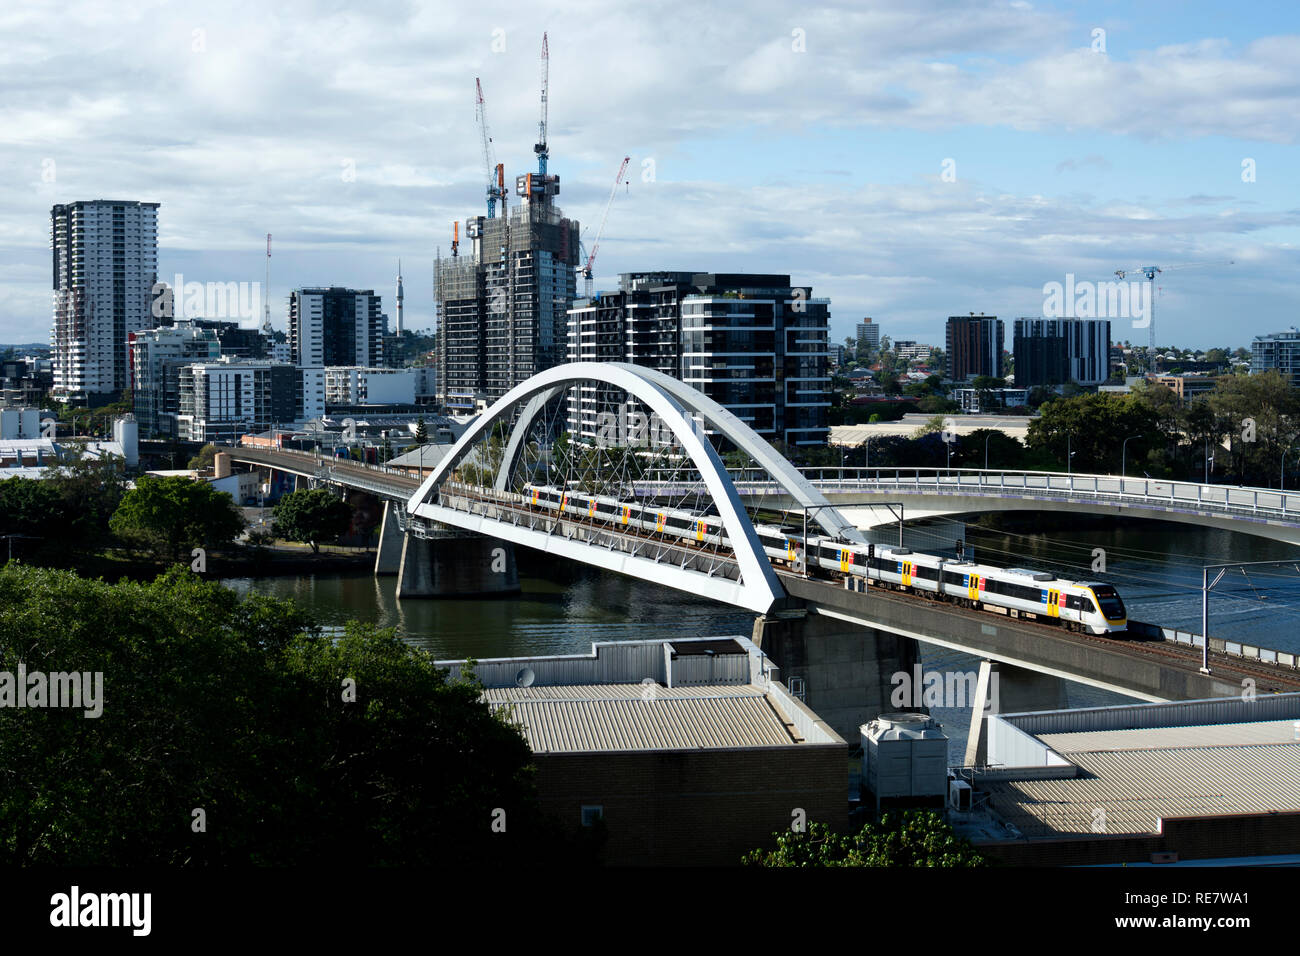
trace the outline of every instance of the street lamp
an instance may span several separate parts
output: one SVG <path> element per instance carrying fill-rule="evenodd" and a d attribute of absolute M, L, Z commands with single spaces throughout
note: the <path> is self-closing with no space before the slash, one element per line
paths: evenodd
<path fill-rule="evenodd" d="M 985 444 L 984 469 L 986 472 L 989 466 L 988 463 L 988 455 L 989 441 L 993 433 L 991 429 L 986 437 Z"/>
<path fill-rule="evenodd" d="M 1121 471 L 1122 478 L 1126 476 L 1126 448 L 1127 442 L 1142 436 L 1130 436 L 1124 440 L 1122 446 L 1122 473 Z"/>
<path fill-rule="evenodd" d="M 867 436 L 863 443 L 864 451 L 864 470 L 869 469 L 869 448 L 870 436 Z"/>
<path fill-rule="evenodd" d="M 1208 448 L 1208 436 L 1205 440 L 1205 478 L 1204 483 L 1209 484 L 1209 475 L 1210 467 L 1214 460 L 1214 456 L 1210 456 Z"/>

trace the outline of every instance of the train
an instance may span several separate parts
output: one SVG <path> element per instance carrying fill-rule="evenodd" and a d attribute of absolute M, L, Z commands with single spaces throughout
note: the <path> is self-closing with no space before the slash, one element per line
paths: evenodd
<path fill-rule="evenodd" d="M 1021 568 L 1001 568 L 965 560 L 915 552 L 909 548 L 847 542 L 824 536 L 809 536 L 808 568 L 866 580 L 868 584 L 928 596 L 967 607 L 1058 625 L 1067 629 L 1101 636 L 1127 630 L 1127 612 L 1122 599 L 1112 584 L 1098 581 L 1080 582 L 1062 579 L 1050 573 Z M 524 503 L 530 507 L 665 536 L 696 547 L 731 547 L 717 514 L 701 514 L 632 503 L 571 488 L 529 484 L 523 488 Z M 756 536 L 772 562 L 792 568 L 803 566 L 803 533 L 780 526 L 755 523 Z"/>

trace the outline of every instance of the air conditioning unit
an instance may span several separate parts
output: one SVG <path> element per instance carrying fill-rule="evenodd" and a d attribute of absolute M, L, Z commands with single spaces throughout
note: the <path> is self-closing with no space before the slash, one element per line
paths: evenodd
<path fill-rule="evenodd" d="M 967 812 L 972 809 L 972 789 L 969 783 L 963 780 L 951 780 L 949 784 L 948 802 L 950 807 L 956 811 Z"/>

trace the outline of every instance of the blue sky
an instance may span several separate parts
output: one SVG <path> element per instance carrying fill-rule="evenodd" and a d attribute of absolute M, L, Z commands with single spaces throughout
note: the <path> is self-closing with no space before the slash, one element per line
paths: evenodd
<path fill-rule="evenodd" d="M 541 31 L 550 32 L 552 171 L 562 176 L 561 208 L 593 232 L 622 156 L 632 156 L 631 181 L 617 196 L 596 263 L 597 287 L 611 287 L 620 271 L 657 268 L 788 273 L 830 299 L 836 340 L 869 314 L 892 336 L 941 344 L 944 317 L 978 310 L 1008 318 L 1042 313 L 1044 282 L 1110 278 L 1115 268 L 1203 264 L 1162 276 L 1157 307 L 1158 340 L 1187 346 L 1248 345 L 1251 336 L 1297 324 L 1300 213 L 1295 146 L 1300 120 L 1300 13 L 1292 3 L 969 3 L 943 0 L 867 3 L 579 3 L 479 4 L 235 2 L 216 12 L 199 3 L 126 0 L 116 5 L 9 3 L 0 15 L 0 341 L 45 341 L 50 325 L 48 212 L 53 203 L 101 197 L 160 201 L 160 274 L 204 281 L 262 281 L 265 233 L 276 235 L 271 291 L 273 321 L 282 328 L 288 289 L 327 282 L 381 290 L 391 316 L 396 258 L 403 259 L 409 327 L 432 324 L 431 262 L 438 246 L 447 255 L 452 223 L 482 210 L 482 157 L 474 116 L 474 77 L 482 77 L 496 152 L 509 176 L 532 169 Z M 1145 332 L 1115 326 L 1115 338 L 1145 341 Z M 1244 159 L 1254 160 L 1255 182 L 1242 182 Z"/>

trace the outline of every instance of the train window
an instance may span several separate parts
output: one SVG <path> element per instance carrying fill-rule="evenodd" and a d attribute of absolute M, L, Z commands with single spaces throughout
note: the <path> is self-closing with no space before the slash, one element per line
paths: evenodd
<path fill-rule="evenodd" d="M 1099 604 L 1101 613 L 1108 619 L 1113 620 L 1125 617 L 1125 606 L 1113 587 L 1109 585 L 1095 585 L 1091 589 Z"/>

